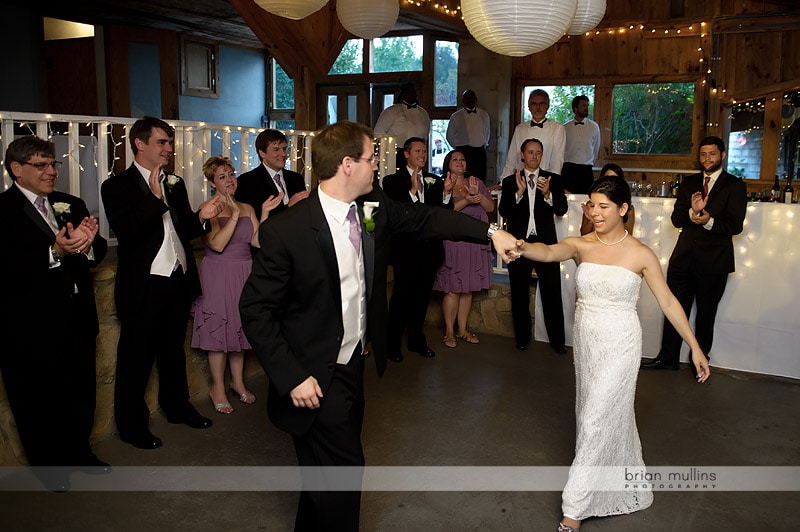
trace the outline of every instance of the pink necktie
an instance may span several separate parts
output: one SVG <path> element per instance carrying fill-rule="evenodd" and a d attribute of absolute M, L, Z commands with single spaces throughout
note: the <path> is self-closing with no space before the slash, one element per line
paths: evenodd
<path fill-rule="evenodd" d="M 360 254 L 361 244 L 361 228 L 356 213 L 356 206 L 351 204 L 347 217 L 350 226 L 349 229 L 349 240 L 354 247 L 357 254 Z"/>
<path fill-rule="evenodd" d="M 35 199 L 35 204 L 39 211 L 47 218 L 48 216 L 48 210 L 45 203 L 45 198 L 40 196 Z"/>

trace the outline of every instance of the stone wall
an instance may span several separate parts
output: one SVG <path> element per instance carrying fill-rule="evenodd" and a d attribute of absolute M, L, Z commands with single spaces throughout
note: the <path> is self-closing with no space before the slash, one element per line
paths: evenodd
<path fill-rule="evenodd" d="M 116 270 L 116 263 L 109 260 L 98 268 L 95 275 L 95 293 L 98 311 L 100 331 L 97 341 L 97 404 L 92 440 L 102 439 L 116 432 L 113 416 L 113 399 L 115 375 L 116 348 L 119 335 L 119 329 L 113 295 Z M 475 294 L 469 321 L 469 329 L 476 332 L 514 337 L 510 309 L 509 285 L 493 285 L 490 289 Z M 18 465 L 26 462 L 2 382 L 0 383 L 0 465 Z M 191 321 L 186 336 L 187 356 L 187 374 L 191 400 L 195 402 L 208 401 L 208 385 L 210 380 L 205 352 L 188 347 L 190 343 Z M 441 308 L 441 293 L 434 292 L 428 311 L 427 320 L 429 324 L 440 327 L 443 335 L 443 322 Z M 157 376 L 155 367 L 146 394 L 147 403 L 152 413 L 157 410 Z M 262 372 L 260 366 L 251 352 L 246 356 L 245 378 Z M 430 338 L 431 347 L 436 350 L 438 345 L 435 338 Z M 388 288 L 391 294 L 391 284 Z"/>

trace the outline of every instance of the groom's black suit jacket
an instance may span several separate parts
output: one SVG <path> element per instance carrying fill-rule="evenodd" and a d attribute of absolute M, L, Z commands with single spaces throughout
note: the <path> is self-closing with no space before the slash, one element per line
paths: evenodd
<path fill-rule="evenodd" d="M 253 269 L 241 295 L 240 308 L 245 332 L 269 378 L 268 414 L 277 427 L 294 435 L 303 435 L 312 426 L 318 410 L 294 407 L 289 395 L 292 389 L 313 374 L 325 395 L 330 385 L 344 331 L 339 272 L 332 235 L 315 189 L 307 199 L 262 226 L 259 235 L 261 247 L 254 260 Z M 481 221 L 442 209 L 392 201 L 377 185 L 370 193 L 357 199 L 360 209 L 365 201 L 376 201 L 380 203 L 374 214 L 375 229 L 372 233 L 362 230 L 362 237 L 367 303 L 367 335 L 379 376 L 386 368 L 387 338 L 387 268 L 390 234 L 415 234 L 421 238 L 446 239 L 485 242 L 488 225 Z"/>

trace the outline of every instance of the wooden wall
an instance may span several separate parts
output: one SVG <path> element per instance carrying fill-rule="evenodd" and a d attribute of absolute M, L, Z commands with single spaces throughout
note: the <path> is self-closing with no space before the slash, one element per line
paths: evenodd
<path fill-rule="evenodd" d="M 785 90 L 800 87 L 800 11 L 788 12 L 788 2 L 764 2 L 752 0 L 713 0 L 702 2 L 691 0 L 673 0 L 669 2 L 641 2 L 637 0 L 609 0 L 606 15 L 596 30 L 587 35 L 565 37 L 549 49 L 530 56 L 514 59 L 512 68 L 515 90 L 511 116 L 520 117 L 522 86 L 529 85 L 596 84 L 595 119 L 600 123 L 603 141 L 600 164 L 610 161 L 631 167 L 687 168 L 695 165 L 695 156 L 611 155 L 612 92 L 615 82 L 695 81 L 696 85 L 693 136 L 694 147 L 704 135 L 713 134 L 725 138 L 724 123 L 726 106 L 735 101 L 766 96 L 772 104 L 765 112 L 764 153 L 774 153 L 775 157 L 763 157 L 761 176 L 774 176 L 780 135 L 780 98 Z"/>

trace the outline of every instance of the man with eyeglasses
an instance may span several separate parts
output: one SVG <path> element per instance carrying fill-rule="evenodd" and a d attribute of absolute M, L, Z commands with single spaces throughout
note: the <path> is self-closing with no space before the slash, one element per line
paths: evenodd
<path fill-rule="evenodd" d="M 515 171 L 523 169 L 524 164 L 520 156 L 522 143 L 527 139 L 536 138 L 541 142 L 543 147 L 543 156 L 539 166 L 544 170 L 560 175 L 563 165 L 566 142 L 566 133 L 563 125 L 546 117 L 550 104 L 549 94 L 541 89 L 535 89 L 530 94 L 528 100 L 528 106 L 533 119 L 529 122 L 522 122 L 516 127 L 509 146 L 507 158 L 501 176 L 513 175 Z"/>
<path fill-rule="evenodd" d="M 266 202 L 274 198 L 281 197 L 281 201 L 269 212 L 271 216 L 282 212 L 308 197 L 304 176 L 285 168 L 286 161 L 288 156 L 286 136 L 280 131 L 273 129 L 267 129 L 258 134 L 254 145 L 259 157 L 260 163 L 257 167 L 240 175 L 238 179 L 238 187 L 235 195 L 237 200 L 249 204 L 255 209 L 257 219 L 261 219 L 261 213 Z"/>
<path fill-rule="evenodd" d="M 407 344 L 408 350 L 427 358 L 435 357 L 435 352 L 428 346 L 423 330 L 428 305 L 436 273 L 444 258 L 444 248 L 441 240 L 420 240 L 412 236 L 399 236 L 392 239 L 389 260 L 393 267 L 394 282 L 389 308 L 388 359 L 397 362 L 402 361 L 401 340 L 404 330 L 408 329 Z M 453 209 L 452 194 L 453 183 L 451 179 L 442 179 L 426 171 L 428 153 L 426 141 L 419 137 L 412 137 L 405 141 L 403 152 L 406 163 L 397 173 L 386 176 L 383 181 L 383 188 L 389 197 L 401 203 L 416 203 Z"/>
<path fill-rule="evenodd" d="M 50 491 L 67 491 L 70 487 L 69 471 L 79 470 L 89 473 L 106 473 L 111 467 L 96 457 L 90 448 L 89 440 L 94 420 L 96 383 L 95 350 L 98 325 L 91 268 L 105 258 L 107 243 L 98 233 L 98 224 L 80 198 L 55 190 L 60 162 L 55 160 L 55 144 L 34 136 L 25 136 L 12 141 L 6 151 L 4 165 L 13 183 L 0 197 L 0 216 L 7 230 L 5 243 L 0 250 L 0 277 L 6 281 L 0 311 L 0 334 L 4 341 L 0 365 L 8 399 L 28 462 Z"/>

